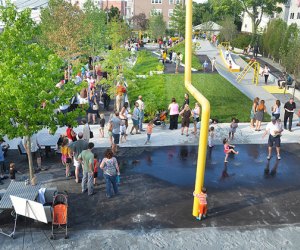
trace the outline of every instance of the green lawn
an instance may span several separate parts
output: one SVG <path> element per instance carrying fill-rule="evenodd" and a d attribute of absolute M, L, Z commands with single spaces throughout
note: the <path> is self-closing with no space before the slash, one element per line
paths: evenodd
<path fill-rule="evenodd" d="M 224 78 L 217 74 L 193 74 L 192 77 L 193 85 L 210 101 L 211 107 L 211 118 L 217 118 L 221 122 L 230 122 L 232 117 L 236 117 L 240 122 L 249 122 L 249 118 L 252 101 L 232 85 Z M 167 109 L 172 97 L 175 97 L 180 106 L 182 105 L 185 93 L 187 92 L 184 86 L 184 75 L 161 75 L 150 77 L 146 79 L 138 79 L 133 87 L 129 89 L 129 100 L 136 100 L 138 95 L 142 95 L 146 106 L 146 112 L 151 114 L 152 117 L 156 110 L 160 110 Z M 190 103 L 192 107 L 194 107 L 195 99 L 190 95 Z"/>
<path fill-rule="evenodd" d="M 150 71 L 163 71 L 164 67 L 162 63 L 160 62 L 159 61 L 157 57 L 153 56 L 153 54 L 152 53 L 148 51 L 143 50 L 138 52 L 138 56 L 137 61 L 132 70 L 137 74 L 140 75 L 149 75 Z"/>

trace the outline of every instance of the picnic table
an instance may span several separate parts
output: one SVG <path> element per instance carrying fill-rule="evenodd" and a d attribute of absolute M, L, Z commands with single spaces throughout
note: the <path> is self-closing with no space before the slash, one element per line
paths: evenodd
<path fill-rule="evenodd" d="M 25 185 L 25 181 L 11 181 L 5 193 L 0 201 L 0 210 L 3 210 L 12 209 L 13 207 L 10 197 L 10 195 L 16 196 L 22 198 L 33 201 L 37 198 L 39 189 L 42 188 L 40 184 L 33 186 L 29 184 L 30 185 Z"/>

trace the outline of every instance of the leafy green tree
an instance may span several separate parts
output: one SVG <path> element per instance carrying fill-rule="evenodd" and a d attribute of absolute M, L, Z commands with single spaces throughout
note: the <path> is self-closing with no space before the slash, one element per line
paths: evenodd
<path fill-rule="evenodd" d="M 220 32 L 220 37 L 222 38 L 224 38 L 220 40 L 229 41 L 231 42 L 235 37 L 237 33 L 237 28 L 235 24 L 234 23 L 234 18 L 229 16 L 227 16 L 221 23 L 222 28 Z"/>
<path fill-rule="evenodd" d="M 108 22 L 112 21 L 113 20 L 121 20 L 120 11 L 117 7 L 111 6 L 112 7 L 108 10 L 107 15 L 108 13 Z"/>
<path fill-rule="evenodd" d="M 207 3 L 211 5 L 213 16 L 214 21 L 219 21 L 224 20 L 227 16 L 231 16 L 233 19 L 235 24 L 237 25 L 241 23 L 241 14 L 243 10 L 242 6 L 240 1 L 236 0 L 209 0 Z"/>
<path fill-rule="evenodd" d="M 72 112 L 65 115 L 61 114 L 57 114 L 53 111 L 63 104 L 68 103 L 74 93 L 70 84 L 63 89 L 56 88 L 55 86 L 59 79 L 62 62 L 58 57 L 49 50 L 36 42 L 36 37 L 39 31 L 30 16 L 32 12 L 28 9 L 22 11 L 18 11 L 15 6 L 8 2 L 6 7 L 0 7 L 0 21 L 4 23 L 4 28 L 0 36 L 0 108 L 0 133 L 6 135 L 10 138 L 25 137 L 29 140 L 26 148 L 30 148 L 30 137 L 35 133 L 45 127 L 55 132 L 58 124 L 67 123 L 74 124 L 74 119 L 78 115 Z M 34 175 L 31 152 L 28 152 L 28 157 L 30 180 Z"/>
<path fill-rule="evenodd" d="M 130 17 L 129 23 L 130 21 L 134 29 L 136 29 L 144 31 L 148 28 L 149 22 L 149 21 L 146 17 L 145 13 L 141 13 L 137 15 L 136 15 L 131 18 Z"/>
<path fill-rule="evenodd" d="M 216 19 L 213 15 L 213 9 L 211 4 L 209 1 L 205 3 L 199 3 L 193 2 L 193 26 L 195 26 L 208 21 L 215 21 Z"/>
<path fill-rule="evenodd" d="M 150 32 L 154 38 L 158 38 L 163 36 L 165 34 L 166 30 L 166 23 L 163 19 L 163 18 L 162 14 L 158 14 L 156 15 L 152 15 L 149 20 L 149 28 Z"/>
<path fill-rule="evenodd" d="M 186 10 L 185 5 L 177 4 L 170 19 L 171 23 L 171 28 L 175 30 L 179 35 L 180 36 L 184 36 L 185 34 L 185 22 Z"/>
<path fill-rule="evenodd" d="M 108 28 L 109 36 L 109 40 L 111 43 L 113 49 L 119 48 L 130 35 L 130 30 L 128 26 L 124 21 L 116 19 L 114 19 L 109 23 Z"/>
<path fill-rule="evenodd" d="M 73 60 L 84 52 L 84 48 L 82 40 L 86 37 L 85 33 L 90 31 L 83 28 L 83 24 L 85 20 L 84 12 L 80 10 L 78 6 L 74 5 L 63 0 L 50 0 L 47 7 L 41 11 L 41 41 L 46 45 L 53 50 L 62 58 L 69 64 Z"/>
<path fill-rule="evenodd" d="M 296 23 L 292 23 L 294 24 L 289 25 L 285 33 L 285 35 L 281 34 L 280 41 L 283 37 L 282 47 L 281 45 L 280 51 L 280 55 L 282 59 L 284 59 L 292 47 L 295 40 L 296 39 L 300 36 L 300 31 L 298 28 Z M 282 60 L 285 67 L 288 63 L 288 61 Z"/>
<path fill-rule="evenodd" d="M 283 62 L 287 72 L 290 73 L 294 75 L 294 79 L 299 79 L 300 77 L 300 56 L 299 58 L 300 52 L 300 38 L 298 37 L 294 37 L 294 41 L 290 43 L 290 45 L 289 49 L 287 53 L 283 58 Z"/>
<path fill-rule="evenodd" d="M 106 13 L 102 10 L 96 7 L 92 0 L 87 0 L 84 5 L 84 10 L 85 16 L 83 28 L 88 32 L 83 33 L 87 36 L 84 37 L 82 42 L 84 45 L 84 50 L 90 57 L 91 55 L 94 61 L 95 56 L 100 55 L 104 51 L 105 47 L 108 43 L 107 39 L 108 29 L 106 22 Z"/>

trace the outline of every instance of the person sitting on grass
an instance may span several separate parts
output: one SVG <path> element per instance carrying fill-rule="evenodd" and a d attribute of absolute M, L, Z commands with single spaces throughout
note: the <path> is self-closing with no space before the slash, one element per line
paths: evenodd
<path fill-rule="evenodd" d="M 207 191 L 205 187 L 202 187 L 201 192 L 202 193 L 196 194 L 194 190 L 193 195 L 193 196 L 198 198 L 198 216 L 196 216 L 197 221 L 198 220 L 201 220 L 202 218 L 206 218 L 207 214 Z"/>
<path fill-rule="evenodd" d="M 232 145 L 229 144 L 227 139 L 225 138 L 223 139 L 224 149 L 225 157 L 224 161 L 225 163 L 229 162 L 227 160 L 230 153 L 237 154 L 240 152 L 234 150 L 235 147 L 236 146 Z"/>

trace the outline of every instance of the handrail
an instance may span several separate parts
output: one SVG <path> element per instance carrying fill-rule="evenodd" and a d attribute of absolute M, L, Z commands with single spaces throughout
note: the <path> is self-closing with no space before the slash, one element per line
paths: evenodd
<path fill-rule="evenodd" d="M 206 161 L 207 145 L 209 125 L 210 113 L 210 103 L 192 84 L 191 63 L 192 65 L 192 0 L 187 0 L 186 5 L 186 24 L 185 47 L 185 87 L 201 106 L 202 107 L 201 122 L 201 126 L 199 140 L 198 154 L 196 175 L 195 186 L 195 192 L 200 193 L 204 183 L 204 177 Z M 193 216 L 198 216 L 198 198 L 194 197 L 193 210 Z"/>

